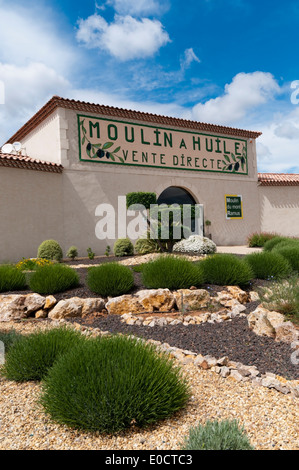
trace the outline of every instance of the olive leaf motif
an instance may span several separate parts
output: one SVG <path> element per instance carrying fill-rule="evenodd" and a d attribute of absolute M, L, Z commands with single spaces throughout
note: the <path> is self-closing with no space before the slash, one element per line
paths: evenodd
<path fill-rule="evenodd" d="M 245 144 L 243 147 L 241 156 L 237 156 L 233 153 L 228 154 L 224 155 L 225 160 L 221 160 L 223 165 L 222 171 L 230 171 L 234 173 L 235 173 L 239 172 L 240 168 L 243 172 L 244 171 L 246 167 L 247 157 L 247 150 Z"/>
<path fill-rule="evenodd" d="M 79 123 L 82 131 L 82 136 L 81 143 L 82 147 L 87 141 L 86 150 L 87 154 L 90 159 L 102 158 L 106 157 L 106 159 L 111 160 L 115 162 L 117 158 L 121 163 L 125 163 L 123 158 L 116 154 L 121 150 L 121 147 L 119 146 L 112 151 L 111 148 L 114 144 L 113 142 L 107 142 L 102 145 L 101 143 L 95 144 L 90 141 L 87 136 L 87 131 L 84 125 L 84 119 Z"/>

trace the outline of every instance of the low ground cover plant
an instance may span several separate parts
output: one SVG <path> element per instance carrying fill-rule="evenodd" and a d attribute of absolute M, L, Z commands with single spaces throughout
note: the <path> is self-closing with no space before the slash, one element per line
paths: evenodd
<path fill-rule="evenodd" d="M 288 279 L 273 283 L 266 288 L 259 288 L 259 295 L 262 303 L 267 309 L 276 311 L 285 315 L 291 317 L 292 321 L 299 323 L 299 280 L 297 275 L 296 275 Z"/>
<path fill-rule="evenodd" d="M 171 290 L 189 288 L 192 286 L 200 287 L 204 281 L 201 265 L 195 264 L 184 258 L 170 255 L 162 255 L 154 260 L 147 263 L 142 266 L 142 277 L 144 285 L 148 288 L 156 289 L 161 288 L 167 288 Z"/>
<path fill-rule="evenodd" d="M 254 450 L 254 447 L 251 445 L 243 427 L 240 426 L 236 420 L 226 420 L 222 421 L 207 421 L 205 425 L 199 425 L 190 429 L 189 434 L 182 447 L 182 450 Z"/>
<path fill-rule="evenodd" d="M 20 290 L 24 290 L 27 288 L 27 284 L 25 274 L 13 265 L 0 265 L 0 292 L 15 291 Z"/>
<path fill-rule="evenodd" d="M 128 293 L 134 287 L 134 278 L 131 270 L 126 266 L 116 263 L 106 263 L 96 267 L 89 268 L 86 281 L 91 291 L 104 297 L 112 296 L 117 296 Z"/>
<path fill-rule="evenodd" d="M 265 243 L 268 241 L 273 239 L 273 238 L 278 236 L 279 235 L 272 233 L 263 232 L 259 233 L 254 233 L 249 236 L 247 240 L 248 246 L 251 247 L 264 247 Z"/>
<path fill-rule="evenodd" d="M 222 285 L 234 285 L 247 286 L 254 276 L 253 272 L 249 265 L 235 255 L 225 254 L 218 254 L 216 255 L 210 256 L 199 262 L 199 264 L 203 271 L 205 282 L 209 284 Z"/>
<path fill-rule="evenodd" d="M 275 279 L 281 279 L 286 277 L 291 274 L 292 269 L 290 264 L 287 259 L 280 254 L 273 251 L 271 252 L 253 253 L 246 256 L 244 260 L 248 263 L 252 270 L 255 278 L 268 280 Z"/>
<path fill-rule="evenodd" d="M 217 247 L 215 243 L 207 237 L 203 237 L 198 235 L 191 235 L 188 239 L 184 239 L 176 243 L 173 248 L 173 252 L 180 252 L 185 253 L 192 252 L 198 254 L 212 254 L 217 251 Z"/>
<path fill-rule="evenodd" d="M 53 262 L 44 258 L 24 258 L 16 264 L 16 267 L 22 271 L 30 271 L 42 266 L 52 264 Z"/>
<path fill-rule="evenodd" d="M 37 257 L 40 258 L 44 258 L 48 260 L 54 260 L 59 262 L 62 260 L 63 256 L 63 252 L 61 247 L 57 241 L 53 240 L 47 240 L 43 242 L 42 242 L 38 249 Z"/>
<path fill-rule="evenodd" d="M 29 277 L 29 285 L 31 290 L 38 293 L 42 295 L 47 295 L 65 291 L 77 287 L 79 284 L 79 277 L 76 271 L 68 266 L 61 264 L 55 264 L 51 265 L 40 267 L 33 273 Z"/>
<path fill-rule="evenodd" d="M 103 338 L 89 339 L 60 358 L 51 369 L 43 382 L 41 402 L 46 412 L 57 422 L 77 429 L 89 431 L 98 431 L 104 433 L 115 433 L 130 427 L 134 425 L 140 427 L 148 425 L 170 416 L 185 405 L 189 396 L 189 388 L 182 376 L 181 371 L 168 356 L 157 351 L 154 346 L 125 336 L 112 336 Z"/>
<path fill-rule="evenodd" d="M 6 360 L 3 368 L 1 374 L 9 380 L 18 382 L 33 381 L 41 381 L 58 358 L 80 342 L 84 342 L 84 336 L 73 330 L 65 328 L 57 328 L 44 332 L 39 332 L 19 337 L 18 340 L 13 342 L 6 356 Z"/>
<path fill-rule="evenodd" d="M 126 239 L 118 239 L 115 243 L 113 248 L 114 254 L 114 255 L 118 257 L 129 256 L 134 254 L 134 247 L 131 241 L 130 240 L 125 238 Z"/>

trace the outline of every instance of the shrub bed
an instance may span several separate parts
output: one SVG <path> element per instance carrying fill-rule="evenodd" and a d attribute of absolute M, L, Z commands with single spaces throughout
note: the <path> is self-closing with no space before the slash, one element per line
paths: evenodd
<path fill-rule="evenodd" d="M 161 288 L 167 288 L 171 290 L 189 288 L 192 286 L 198 287 L 203 284 L 204 280 L 201 266 L 192 263 L 186 259 L 169 255 L 161 255 L 156 259 L 147 263 L 142 266 L 142 277 L 144 285 L 148 288 L 156 289 Z"/>
<path fill-rule="evenodd" d="M 277 237 L 277 235 L 272 233 L 262 232 L 260 233 L 254 233 L 249 236 L 247 242 L 249 247 L 264 247 L 265 243 L 270 240 L 271 240 L 275 237 Z"/>
<path fill-rule="evenodd" d="M 33 381 L 40 381 L 48 372 L 58 358 L 80 342 L 86 339 L 78 332 L 65 328 L 58 328 L 43 332 L 39 332 L 24 336 L 19 337 L 17 341 L 14 341 L 6 356 L 6 360 L 3 368 L 2 373 L 7 379 L 18 382 Z"/>
<path fill-rule="evenodd" d="M 274 252 L 265 252 L 261 253 L 253 253 L 245 257 L 245 261 L 249 264 L 253 272 L 255 277 L 259 279 L 281 279 L 290 275 L 292 270 L 291 266 L 287 260 L 282 256 L 278 253 Z"/>
<path fill-rule="evenodd" d="M 128 293 L 134 287 L 134 277 L 129 267 L 116 263 L 107 263 L 100 266 L 89 268 L 86 282 L 91 291 L 104 297 L 112 296 L 113 297 Z"/>
<path fill-rule="evenodd" d="M 199 425 L 190 429 L 188 438 L 185 441 L 182 448 L 184 450 L 255 450 L 251 445 L 243 427 L 240 427 L 237 421 L 223 420 L 225 421 L 207 421 L 205 425 Z"/>
<path fill-rule="evenodd" d="M 68 266 L 60 264 L 54 264 L 52 265 L 47 265 L 40 267 L 33 273 L 29 277 L 29 285 L 31 290 L 40 294 L 45 295 L 54 294 L 59 292 L 63 292 L 67 290 L 79 286 L 79 277 L 76 271 Z"/>
<path fill-rule="evenodd" d="M 132 243 L 129 239 L 120 239 L 115 242 L 113 250 L 114 251 L 114 255 L 118 257 L 129 256 L 134 254 L 134 247 Z"/>
<path fill-rule="evenodd" d="M 226 254 L 217 254 L 199 262 L 199 264 L 202 268 L 204 277 L 206 283 L 220 285 L 236 285 L 243 286 L 247 285 L 254 276 L 252 270 L 248 264 L 234 255 Z"/>
<path fill-rule="evenodd" d="M 63 257 L 63 253 L 61 248 L 58 242 L 54 240 L 47 240 L 43 242 L 42 242 L 38 249 L 37 257 L 40 258 L 45 258 L 49 260 L 54 260 L 59 262 L 61 261 Z"/>
<path fill-rule="evenodd" d="M 0 292 L 23 290 L 27 288 L 27 284 L 25 274 L 21 272 L 18 268 L 10 265 L 2 265 L 0 268 Z"/>
<path fill-rule="evenodd" d="M 97 339 L 90 339 L 60 358 L 49 372 L 43 383 L 43 391 L 41 402 L 46 412 L 57 422 L 75 428 L 88 431 L 99 431 L 105 433 L 115 433 L 133 425 L 140 426 L 148 425 L 170 416 L 186 404 L 189 394 L 188 385 L 182 377 L 180 369 L 175 366 L 168 356 L 159 352 L 152 346 L 131 338 L 122 336 Z"/>

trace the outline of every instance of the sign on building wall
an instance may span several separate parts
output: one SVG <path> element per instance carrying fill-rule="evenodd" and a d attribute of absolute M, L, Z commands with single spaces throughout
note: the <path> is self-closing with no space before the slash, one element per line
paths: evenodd
<path fill-rule="evenodd" d="M 225 200 L 226 218 L 229 219 L 243 219 L 243 207 L 242 196 L 238 195 L 225 195 Z"/>
<path fill-rule="evenodd" d="M 247 149 L 247 140 L 174 129 L 163 128 L 154 126 L 82 115 L 78 115 L 79 152 L 80 161 L 124 165 L 196 171 L 248 175 Z"/>

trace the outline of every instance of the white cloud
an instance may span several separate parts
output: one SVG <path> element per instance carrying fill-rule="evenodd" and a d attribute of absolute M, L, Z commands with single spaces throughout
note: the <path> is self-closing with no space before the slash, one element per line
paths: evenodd
<path fill-rule="evenodd" d="M 35 111 L 44 104 L 53 94 L 65 94 L 70 86 L 69 82 L 53 69 L 41 63 L 34 63 L 24 66 L 18 66 L 10 64 L 0 64 L 0 81 L 4 84 L 5 98 L 5 104 L 0 105 L 0 145 L 23 124 L 32 116 Z"/>
<path fill-rule="evenodd" d="M 231 83 L 225 86 L 225 93 L 221 96 L 210 100 L 203 104 L 201 102 L 193 107 L 193 117 L 198 120 L 211 123 L 228 125 L 238 123 L 248 112 L 272 99 L 280 92 L 280 88 L 271 73 L 257 72 L 251 73 L 240 73 L 234 77 Z"/>
<path fill-rule="evenodd" d="M 181 64 L 181 69 L 184 70 L 188 69 L 194 61 L 200 63 L 200 60 L 196 55 L 193 49 L 194 48 L 189 48 L 184 51 L 184 55 L 180 62 Z"/>
<path fill-rule="evenodd" d="M 284 138 L 292 140 L 297 139 L 298 141 L 299 137 L 299 127 L 298 127 L 293 123 L 289 121 L 287 121 L 278 125 L 274 131 L 275 135 L 278 137 Z"/>
<path fill-rule="evenodd" d="M 112 6 L 118 14 L 123 15 L 141 16 L 158 15 L 163 13 L 168 10 L 169 6 L 169 2 L 166 0 L 162 1 L 154 0 L 107 0 L 107 4 Z"/>
<path fill-rule="evenodd" d="M 90 48 L 97 48 L 107 52 L 119 60 L 123 61 L 146 58 L 153 56 L 160 48 L 170 42 L 168 34 L 164 29 L 162 24 L 157 20 L 153 20 L 146 18 L 138 20 L 128 15 L 123 17 L 117 15 L 112 23 L 109 24 L 102 16 L 95 14 L 84 20 L 80 19 L 76 38 Z"/>

